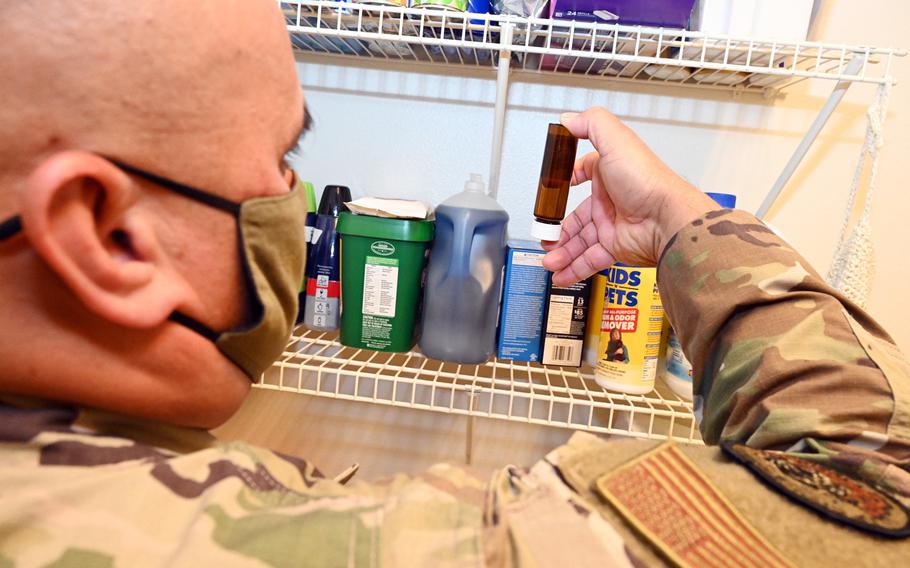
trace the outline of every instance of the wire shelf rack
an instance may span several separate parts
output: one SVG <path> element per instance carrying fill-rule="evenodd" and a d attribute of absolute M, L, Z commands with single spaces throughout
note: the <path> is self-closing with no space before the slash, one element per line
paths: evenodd
<path fill-rule="evenodd" d="M 629 395 L 606 391 L 596 383 L 589 368 L 576 369 L 494 359 L 484 365 L 460 365 L 429 359 L 417 352 L 395 354 L 350 348 L 339 344 L 336 335 L 311 331 L 301 327 L 296 330 L 283 355 L 263 377 L 257 388 L 301 393 L 316 396 L 498 419 L 641 438 L 670 439 L 685 443 L 701 443 L 691 404 L 660 388 L 647 395 Z"/>
<path fill-rule="evenodd" d="M 324 0 L 279 1 L 294 48 L 301 53 L 323 54 L 348 60 L 434 64 L 455 69 L 489 69 L 497 79 L 489 184 L 492 196 L 498 188 L 510 74 L 558 74 L 563 76 L 754 93 L 769 97 L 797 83 L 813 78 L 834 82 L 831 96 L 774 187 L 786 182 L 851 83 L 892 85 L 891 66 L 894 57 L 907 55 L 903 50 L 804 41 L 792 42 L 714 35 L 684 30 L 464 13 L 432 8 L 408 8 L 371 3 Z M 282 358 L 265 374 L 258 388 L 404 407 L 637 437 L 702 444 L 691 404 L 659 386 L 648 395 L 628 395 L 605 391 L 595 382 L 590 368 L 565 368 L 498 360 L 475 366 L 456 365 L 429 359 L 416 352 L 391 354 L 342 347 L 334 335 L 297 329 Z"/>
<path fill-rule="evenodd" d="M 382 60 L 409 61 L 496 68 L 500 57 L 509 57 L 514 71 L 541 73 L 564 73 L 618 80 L 761 92 L 768 95 L 804 80 L 814 78 L 879 84 L 893 81 L 890 75 L 892 57 L 906 55 L 903 50 L 811 42 L 776 41 L 705 34 L 686 30 L 464 13 L 432 8 L 406 8 L 385 5 L 321 0 L 299 0 L 280 3 L 294 47 L 301 51 Z M 851 59 L 862 57 L 862 66 L 847 69 Z"/>

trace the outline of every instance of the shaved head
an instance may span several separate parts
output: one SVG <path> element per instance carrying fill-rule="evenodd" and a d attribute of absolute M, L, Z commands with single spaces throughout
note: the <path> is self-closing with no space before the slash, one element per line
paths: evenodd
<path fill-rule="evenodd" d="M 291 71 L 293 61 L 274 1 L 175 0 L 3 1 L 0 5 L 0 33 L 4 47 L 0 52 L 0 76 L 6 77 L 0 114 L 0 175 L 31 167 L 45 153 L 62 148 L 75 147 L 116 154 L 145 155 L 156 164 L 168 164 L 182 173 L 217 147 L 224 163 L 243 157 L 230 151 L 238 134 L 237 123 L 244 123 L 244 136 L 268 137 L 285 130 L 280 144 L 268 149 L 278 160 L 301 118 L 286 113 L 300 91 Z M 284 98 L 263 98 L 262 86 L 283 86 L 271 93 Z M 199 143 L 189 148 L 174 143 L 185 135 Z"/>
<path fill-rule="evenodd" d="M 162 189 L 117 167 L 121 161 L 237 203 L 256 197 L 287 193 L 289 176 L 283 155 L 294 145 L 304 123 L 304 105 L 281 12 L 273 0 L 46 0 L 39 2 L 0 0 L 0 222 L 18 215 L 24 230 L 0 244 L 0 303 L 6 312 L 0 322 L 0 392 L 57 399 L 186 425 L 211 427 L 230 417 L 249 388 L 249 379 L 205 338 L 168 320 L 173 311 L 183 312 L 217 331 L 232 329 L 248 324 L 249 303 L 234 217 Z"/>

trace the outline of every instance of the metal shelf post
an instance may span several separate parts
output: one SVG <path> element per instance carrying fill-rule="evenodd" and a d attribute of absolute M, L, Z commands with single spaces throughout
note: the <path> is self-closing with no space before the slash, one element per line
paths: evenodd
<path fill-rule="evenodd" d="M 496 198 L 498 193 L 502 160 L 502 149 L 504 134 L 506 111 L 508 100 L 513 34 L 514 23 L 504 22 L 501 29 L 499 59 L 497 67 L 496 86 L 496 93 L 490 163 L 489 180 L 489 193 L 491 197 Z"/>

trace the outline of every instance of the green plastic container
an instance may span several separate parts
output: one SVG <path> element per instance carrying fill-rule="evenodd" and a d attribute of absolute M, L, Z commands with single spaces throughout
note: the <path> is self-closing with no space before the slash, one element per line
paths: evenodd
<path fill-rule="evenodd" d="M 340 341 L 345 346 L 390 352 L 402 352 L 410 350 L 417 341 L 426 264 L 435 231 L 435 222 L 374 217 L 343 212 L 339 217 L 337 230 L 341 237 L 341 285 L 342 305 Z"/>

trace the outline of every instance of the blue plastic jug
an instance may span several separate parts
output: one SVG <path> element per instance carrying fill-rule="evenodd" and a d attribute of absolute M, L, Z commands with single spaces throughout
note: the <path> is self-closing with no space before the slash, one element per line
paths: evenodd
<path fill-rule="evenodd" d="M 472 173 L 463 191 L 448 199 L 436 209 L 436 236 L 429 258 L 420 349 L 428 357 L 456 363 L 473 364 L 485 362 L 494 353 L 503 268 L 506 251 L 506 233 L 509 216 L 496 200 L 486 195 L 483 181 L 480 175 Z"/>

